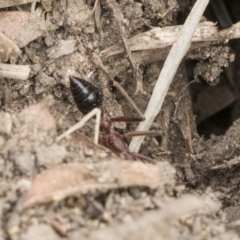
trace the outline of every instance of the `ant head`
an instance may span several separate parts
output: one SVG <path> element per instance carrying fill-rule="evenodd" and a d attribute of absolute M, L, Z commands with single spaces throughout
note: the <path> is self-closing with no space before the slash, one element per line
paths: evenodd
<path fill-rule="evenodd" d="M 104 119 L 102 119 L 101 122 L 100 126 L 100 130 L 107 134 L 110 133 L 111 125 L 111 121 Z"/>

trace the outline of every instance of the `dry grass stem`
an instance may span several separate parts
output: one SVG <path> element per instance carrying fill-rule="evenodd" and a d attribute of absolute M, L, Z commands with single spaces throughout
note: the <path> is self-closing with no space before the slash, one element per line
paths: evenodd
<path fill-rule="evenodd" d="M 147 131 L 150 127 L 155 118 L 159 112 L 161 108 L 166 95 L 168 91 L 170 85 L 181 62 L 183 58 L 188 50 L 190 46 L 192 37 L 197 26 L 204 11 L 206 7 L 209 2 L 208 0 L 198 0 L 195 4 L 192 10 L 182 28 L 177 39 L 173 45 L 163 67 L 153 91 L 153 93 L 148 104 L 146 111 L 144 115 L 146 120 L 140 123 L 137 128 L 137 131 Z M 140 137 L 136 137 L 131 141 L 130 146 L 130 151 L 138 152 L 141 145 L 144 139 L 144 136 Z"/>
<path fill-rule="evenodd" d="M 27 65 L 22 65 L 4 64 L 0 64 L 0 77 L 13 79 L 18 80 L 27 80 L 29 76 L 30 72 L 30 67 Z"/>
<path fill-rule="evenodd" d="M 86 115 L 77 123 L 71 127 L 65 132 L 57 137 L 56 140 L 58 142 L 62 140 L 64 138 L 70 135 L 70 134 L 84 126 L 85 123 L 94 116 L 96 115 L 95 129 L 94 134 L 94 143 L 97 144 L 98 144 L 99 134 L 100 123 L 101 115 L 101 110 L 97 108 L 94 109 Z"/>

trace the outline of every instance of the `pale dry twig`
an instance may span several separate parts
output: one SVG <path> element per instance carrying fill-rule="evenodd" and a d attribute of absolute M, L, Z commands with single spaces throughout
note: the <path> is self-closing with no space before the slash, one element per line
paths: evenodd
<path fill-rule="evenodd" d="M 155 118 L 159 112 L 161 108 L 166 95 L 168 91 L 170 85 L 181 62 L 183 58 L 188 50 L 190 46 L 192 37 L 195 30 L 206 7 L 210 0 L 198 0 L 195 4 L 192 10 L 182 28 L 165 62 L 156 84 L 144 115 L 146 120 L 140 123 L 137 128 L 137 131 L 147 131 L 150 127 Z M 130 144 L 130 151 L 138 152 L 142 142 L 143 142 L 144 136 L 133 138 Z"/>

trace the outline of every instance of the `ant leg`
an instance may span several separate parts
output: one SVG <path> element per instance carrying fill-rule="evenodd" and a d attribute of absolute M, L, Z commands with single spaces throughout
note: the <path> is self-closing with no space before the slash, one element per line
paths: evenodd
<path fill-rule="evenodd" d="M 156 161 L 150 158 L 140 154 L 133 152 L 130 153 L 133 154 L 135 156 L 137 156 L 135 157 L 145 163 L 156 164 Z"/>
<path fill-rule="evenodd" d="M 123 134 L 122 135 L 127 138 L 128 137 L 144 136 L 157 136 L 162 135 L 162 131 L 134 131 L 130 132 Z"/>
<path fill-rule="evenodd" d="M 111 118 L 111 122 L 140 122 L 145 120 L 145 118 L 141 117 L 130 117 L 121 116 L 117 117 Z"/>
<path fill-rule="evenodd" d="M 125 137 L 129 137 L 142 136 L 157 136 L 162 135 L 162 131 L 131 131 L 133 132 L 129 132 L 122 135 Z M 144 121 L 144 119 L 140 117 L 136 118 L 132 117 L 119 116 L 121 117 L 117 117 L 111 118 L 111 122 L 139 122 Z"/>
<path fill-rule="evenodd" d="M 84 126 L 85 123 L 94 116 L 96 115 L 95 129 L 94 134 L 94 143 L 97 144 L 98 144 L 99 134 L 100 123 L 101 117 L 101 110 L 97 108 L 94 109 L 86 115 L 77 123 L 71 127 L 66 131 L 62 134 L 60 135 L 56 138 L 56 142 L 58 142 L 83 126 Z"/>

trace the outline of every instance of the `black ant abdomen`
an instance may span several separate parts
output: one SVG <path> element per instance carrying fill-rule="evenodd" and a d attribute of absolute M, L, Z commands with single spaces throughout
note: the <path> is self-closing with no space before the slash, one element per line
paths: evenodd
<path fill-rule="evenodd" d="M 101 107 L 102 103 L 102 92 L 90 83 L 82 79 L 75 77 L 71 76 L 70 79 L 70 88 L 75 102 L 79 110 L 84 114 L 86 114 L 92 110 L 97 107 Z"/>

